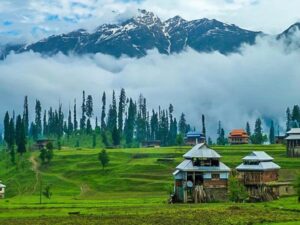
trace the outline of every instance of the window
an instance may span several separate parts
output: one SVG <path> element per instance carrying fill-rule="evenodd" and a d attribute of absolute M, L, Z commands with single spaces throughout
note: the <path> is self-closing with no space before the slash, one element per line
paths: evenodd
<path fill-rule="evenodd" d="M 219 180 L 220 178 L 220 174 L 212 174 L 212 180 Z"/>
<path fill-rule="evenodd" d="M 2 190 L 2 188 L 0 188 L 0 193 Z"/>

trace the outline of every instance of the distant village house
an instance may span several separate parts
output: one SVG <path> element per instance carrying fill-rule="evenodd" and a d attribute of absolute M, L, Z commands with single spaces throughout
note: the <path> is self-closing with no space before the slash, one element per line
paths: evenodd
<path fill-rule="evenodd" d="M 151 148 L 159 148 L 161 145 L 161 141 L 159 140 L 149 140 L 151 141 L 146 141 L 142 142 L 142 146 L 148 148 L 148 147 Z"/>
<path fill-rule="evenodd" d="M 6 186 L 3 184 L 2 183 L 0 180 L 0 198 L 2 198 L 2 200 L 5 196 L 5 190 Z"/>
<path fill-rule="evenodd" d="M 291 130 L 287 132 L 287 137 L 285 138 L 286 142 L 287 152 L 287 156 L 292 157 L 300 157 L 300 128 L 292 128 Z"/>
<path fill-rule="evenodd" d="M 246 131 L 242 129 L 234 129 L 236 130 L 232 130 L 229 135 L 228 140 L 229 144 L 233 145 L 244 144 L 248 144 L 249 142 L 249 137 Z"/>
<path fill-rule="evenodd" d="M 48 143 L 53 143 L 53 140 L 48 138 L 41 138 L 37 139 L 35 144 L 34 147 L 35 149 L 40 150 L 46 148 L 46 147 Z"/>
<path fill-rule="evenodd" d="M 205 141 L 205 137 L 201 132 L 193 131 L 189 131 L 186 135 L 184 139 L 186 145 L 188 145 L 193 146 L 198 144 L 206 142 Z"/>
<path fill-rule="evenodd" d="M 280 166 L 273 162 L 273 158 L 266 153 L 262 151 L 254 151 L 249 155 L 243 158 L 243 163 L 235 168 L 238 172 L 238 176 L 240 180 L 244 185 L 247 189 L 251 201 L 268 201 L 276 199 L 280 196 L 280 186 L 287 184 L 282 184 L 278 183 L 279 172 Z"/>
<path fill-rule="evenodd" d="M 217 152 L 210 148 L 204 143 L 195 145 L 190 151 L 183 155 L 184 161 L 177 166 L 175 172 L 173 173 L 175 182 L 174 183 L 174 202 L 180 202 L 185 203 L 192 202 L 196 203 L 214 201 L 224 201 L 227 199 L 228 183 L 230 168 L 221 162 L 220 161 L 221 156 Z"/>

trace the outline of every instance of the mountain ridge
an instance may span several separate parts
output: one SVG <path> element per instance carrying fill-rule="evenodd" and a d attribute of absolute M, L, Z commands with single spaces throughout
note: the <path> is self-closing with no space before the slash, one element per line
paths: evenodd
<path fill-rule="evenodd" d="M 217 20 L 204 18 L 202 19 L 188 21 L 178 16 L 163 21 L 152 12 L 144 10 L 140 10 L 138 15 L 118 24 L 104 24 L 99 26 L 92 32 L 83 29 L 79 29 L 65 34 L 53 35 L 31 44 L 6 46 L 2 51 L 2 58 L 4 58 L 12 51 L 19 53 L 31 51 L 51 56 L 60 52 L 66 55 L 71 54 L 75 54 L 80 55 L 101 53 L 119 57 L 126 55 L 130 57 L 142 57 L 147 55 L 147 51 L 157 49 L 159 53 L 168 55 L 182 52 L 187 48 L 191 48 L 199 52 L 208 52 L 217 51 L 223 54 L 229 54 L 234 52 L 238 52 L 240 47 L 244 44 L 254 45 L 257 37 L 265 34 L 259 31 L 252 31 L 241 28 L 233 24 L 227 24 Z M 288 36 L 289 32 L 286 31 L 276 37 L 279 39 Z"/>

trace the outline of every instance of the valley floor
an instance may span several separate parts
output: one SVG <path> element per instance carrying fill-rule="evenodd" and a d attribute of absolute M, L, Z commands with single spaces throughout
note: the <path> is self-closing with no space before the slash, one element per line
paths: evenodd
<path fill-rule="evenodd" d="M 241 204 L 227 203 L 192 204 L 166 204 L 172 188 L 173 182 L 172 173 L 177 164 L 181 162 L 183 153 L 187 151 L 190 147 L 175 148 L 145 149 L 115 149 L 107 150 L 111 160 L 109 165 L 104 171 L 100 166 L 97 156 L 101 149 L 86 149 L 78 150 L 66 148 L 60 151 L 55 151 L 54 159 L 49 166 L 39 167 L 38 152 L 28 153 L 20 162 L 17 167 L 12 167 L 3 153 L 0 162 L 0 177 L 7 187 L 7 194 L 6 199 L 0 199 L 0 224 L 100 224 L 213 224 L 275 224 L 279 225 L 284 224 L 291 225 L 300 224 L 300 205 L 297 201 L 297 197 L 286 197 L 272 202 L 262 203 L 245 203 Z M 275 162 L 281 166 L 280 179 L 292 181 L 300 171 L 300 159 L 293 159 L 285 157 L 285 147 L 280 145 L 266 146 L 252 146 L 237 146 L 213 147 L 223 156 L 222 161 L 232 168 L 236 167 L 241 161 L 242 157 L 255 150 L 263 150 L 275 158 Z M 51 185 L 51 191 L 53 195 L 50 200 L 43 197 L 42 204 L 39 204 L 40 197 L 39 192 L 41 186 Z M 69 215 L 76 212 L 81 215 Z"/>

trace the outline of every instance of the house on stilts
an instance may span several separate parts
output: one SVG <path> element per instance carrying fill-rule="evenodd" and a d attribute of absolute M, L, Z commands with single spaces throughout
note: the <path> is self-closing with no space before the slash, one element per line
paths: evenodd
<path fill-rule="evenodd" d="M 174 193 L 173 200 L 176 202 L 180 202 L 185 203 L 192 202 L 196 203 L 214 201 L 224 201 L 227 199 L 228 185 L 228 180 L 230 172 L 230 168 L 221 162 L 220 161 L 221 156 L 214 150 L 208 147 L 205 143 L 195 145 L 190 151 L 183 155 L 184 161 L 176 167 L 176 171 L 173 173 L 175 182 L 174 183 Z"/>
<path fill-rule="evenodd" d="M 262 151 L 254 151 L 249 155 L 243 158 L 243 163 L 239 165 L 236 169 L 238 173 L 238 177 L 240 181 L 246 188 L 249 194 L 250 201 L 268 201 L 276 199 L 280 196 L 280 186 L 285 185 L 290 186 L 287 184 L 281 184 L 278 182 L 279 172 L 280 166 L 273 162 L 274 159 L 266 153 Z"/>
<path fill-rule="evenodd" d="M 286 142 L 287 152 L 287 156 L 292 157 L 300 157 L 300 128 L 292 128 L 291 130 L 287 132 L 287 137 L 285 138 Z"/>

